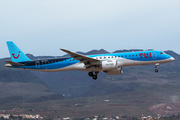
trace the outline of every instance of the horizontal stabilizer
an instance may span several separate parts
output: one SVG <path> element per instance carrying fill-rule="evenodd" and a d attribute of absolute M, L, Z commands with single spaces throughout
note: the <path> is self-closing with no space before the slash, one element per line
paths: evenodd
<path fill-rule="evenodd" d="M 23 64 L 18 63 L 10 61 L 4 61 L 14 66 L 23 66 Z"/>

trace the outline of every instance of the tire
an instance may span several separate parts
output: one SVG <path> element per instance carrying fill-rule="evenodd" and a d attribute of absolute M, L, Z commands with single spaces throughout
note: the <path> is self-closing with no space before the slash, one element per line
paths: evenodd
<path fill-rule="evenodd" d="M 95 81 L 97 79 L 97 75 L 93 75 L 92 77 Z"/>
<path fill-rule="evenodd" d="M 89 72 L 88 74 L 91 78 L 93 76 L 93 72 Z"/>
<path fill-rule="evenodd" d="M 156 74 L 158 71 L 158 69 L 155 69 Z"/>

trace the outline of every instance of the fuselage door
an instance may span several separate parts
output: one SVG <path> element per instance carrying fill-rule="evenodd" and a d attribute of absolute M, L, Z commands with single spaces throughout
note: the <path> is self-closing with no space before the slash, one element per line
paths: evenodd
<path fill-rule="evenodd" d="M 157 53 L 155 52 L 152 53 L 152 58 L 155 59 L 157 58 Z"/>
<path fill-rule="evenodd" d="M 36 64 L 36 68 L 39 68 L 40 67 L 40 63 L 41 62 L 37 61 L 34 63 Z"/>

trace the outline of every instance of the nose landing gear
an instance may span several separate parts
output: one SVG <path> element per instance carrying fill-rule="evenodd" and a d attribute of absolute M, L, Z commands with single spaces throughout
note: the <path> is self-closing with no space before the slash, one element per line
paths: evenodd
<path fill-rule="evenodd" d="M 156 74 L 158 71 L 158 69 L 155 69 Z"/>
<path fill-rule="evenodd" d="M 155 70 L 156 74 L 158 71 L 157 67 L 159 66 L 159 63 L 156 63 L 155 66 Z"/>
<path fill-rule="evenodd" d="M 90 72 L 87 74 L 95 80 L 97 79 L 97 76 L 99 72 L 95 72 L 95 76 L 93 73 L 94 72 Z"/>

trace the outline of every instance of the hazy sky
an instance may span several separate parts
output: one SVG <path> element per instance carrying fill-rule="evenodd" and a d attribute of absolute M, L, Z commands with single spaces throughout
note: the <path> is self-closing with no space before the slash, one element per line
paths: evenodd
<path fill-rule="evenodd" d="M 86 52 L 95 49 L 100 49 L 102 48 L 110 52 L 121 49 L 132 49 L 137 48 L 144 49 L 167 50 L 172 50 L 180 54 L 180 0 L 13 0 L 0 0 L 0 58 L 9 57 L 9 53 L 7 48 L 6 41 L 14 41 L 17 46 L 25 53 L 30 53 L 36 56 L 41 55 L 55 55 L 57 56 L 66 54 L 59 50 L 59 48 L 68 49 L 75 52 L 79 51 Z"/>

